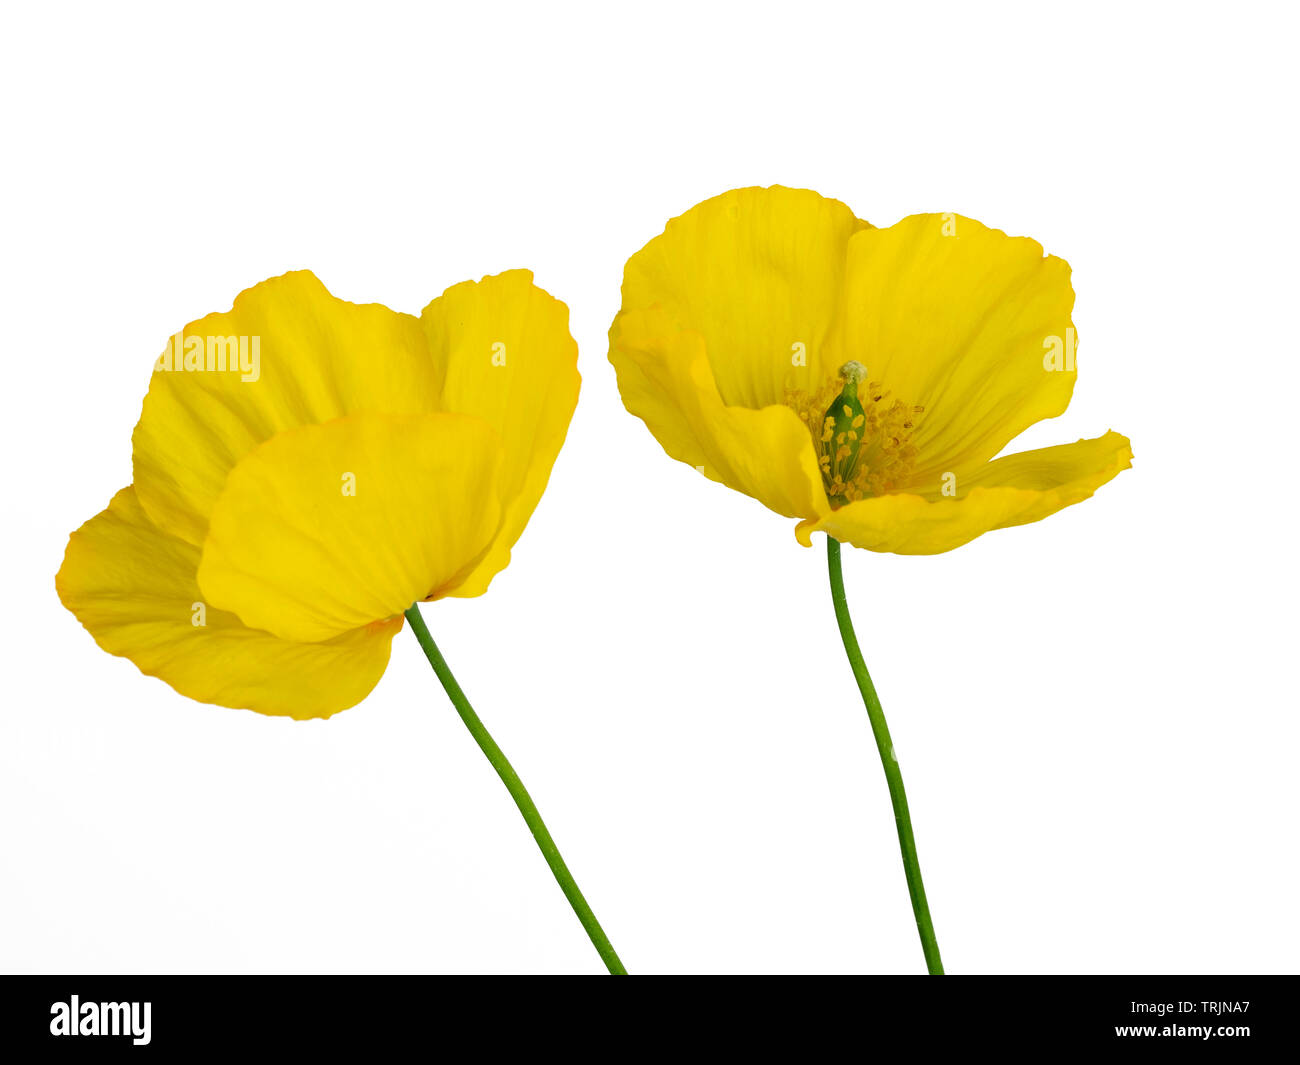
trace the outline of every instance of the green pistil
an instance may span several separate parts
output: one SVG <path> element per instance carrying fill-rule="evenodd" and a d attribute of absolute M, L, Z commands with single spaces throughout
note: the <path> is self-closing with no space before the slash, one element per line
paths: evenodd
<path fill-rule="evenodd" d="M 843 366 L 840 372 L 845 382 L 842 390 L 824 414 L 823 431 L 829 422 L 831 429 L 831 439 L 824 442 L 824 454 L 830 459 L 829 468 L 823 471 L 829 488 L 837 484 L 848 485 L 856 471 L 865 423 L 865 413 L 858 395 L 860 385 L 867 375 L 866 367 L 853 360 Z M 848 500 L 839 492 L 832 496 L 832 502 L 843 504 Z"/>

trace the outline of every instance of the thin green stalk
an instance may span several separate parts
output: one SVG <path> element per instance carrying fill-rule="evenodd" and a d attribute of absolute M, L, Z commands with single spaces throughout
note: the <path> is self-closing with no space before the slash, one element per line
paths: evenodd
<path fill-rule="evenodd" d="M 626 975 L 626 970 L 572 876 L 529 794 L 508 760 L 478 717 L 457 682 L 428 630 L 418 609 L 418 604 L 414 604 L 404 613 L 421 647 L 459 715 L 513 798 L 558 883 L 611 974 Z"/>
<path fill-rule="evenodd" d="M 895 816 L 900 847 L 913 910 L 929 974 L 942 975 L 943 968 L 928 906 L 913 834 L 906 793 L 883 710 L 866 666 L 852 625 L 844 589 L 839 541 L 827 536 L 828 564 L 833 605 L 845 649 L 865 705 L 886 777 Z"/>

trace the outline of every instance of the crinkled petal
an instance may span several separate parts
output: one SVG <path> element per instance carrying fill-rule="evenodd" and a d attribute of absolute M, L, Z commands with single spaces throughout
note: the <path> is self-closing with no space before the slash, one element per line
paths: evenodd
<path fill-rule="evenodd" d="M 1090 497 L 1096 489 L 1131 465 L 1132 453 L 1128 438 L 1110 431 L 1102 437 L 1010 455 L 989 463 L 966 479 L 953 482 L 954 497 L 903 493 L 880 496 L 847 505 L 820 519 L 801 522 L 795 533 L 806 547 L 813 532 L 824 532 L 836 539 L 866 549 L 903 554 L 936 554 L 956 548 L 991 530 L 1033 522 Z"/>
<path fill-rule="evenodd" d="M 491 545 L 500 525 L 499 476 L 501 455 L 498 437 L 484 421 L 462 415 L 443 413 L 418 415 L 361 414 L 280 433 L 245 456 L 231 472 L 213 510 L 198 572 L 198 583 L 212 604 L 236 614 L 247 624 L 295 641 L 321 641 L 372 622 L 401 615 L 413 602 L 445 596 L 470 574 Z"/>
<path fill-rule="evenodd" d="M 702 337 L 718 391 L 725 404 L 756 409 L 783 402 L 785 388 L 817 388 L 843 361 L 834 332 L 843 291 L 846 253 L 851 235 L 869 227 L 840 202 L 811 191 L 778 187 L 737 189 L 702 202 L 668 223 L 666 229 L 627 261 L 622 291 L 624 312 L 659 305 L 678 327 L 695 331 Z M 620 385 L 644 392 L 631 368 L 621 370 Z"/>
<path fill-rule="evenodd" d="M 72 534 L 55 584 L 60 598 L 106 652 L 131 659 L 146 675 L 159 677 L 183 695 L 204 702 L 303 719 L 328 716 L 360 702 L 375 686 L 387 666 L 392 638 L 403 624 L 400 617 L 345 633 L 325 643 L 294 643 L 244 625 L 238 617 L 206 603 L 195 578 L 200 556 L 199 549 L 158 529 L 147 516 L 130 486 L 117 493 L 107 508 Z"/>
<path fill-rule="evenodd" d="M 676 329 L 660 309 L 620 313 L 611 331 L 611 358 L 618 372 L 621 395 L 628 410 L 642 418 L 670 456 L 696 467 L 707 476 L 755 498 L 782 515 L 802 518 L 825 511 L 828 506 L 809 431 L 789 407 L 771 406 L 758 410 L 724 405 L 715 382 L 700 334 Z"/>
<path fill-rule="evenodd" d="M 992 458 L 1028 426 L 1065 411 L 1075 383 L 1075 368 L 1047 369 L 1044 362 L 1058 344 L 1061 363 L 1073 358 L 1072 290 L 1069 265 L 1028 238 L 1014 238 L 962 216 L 929 214 L 908 217 L 888 228 L 859 232 L 850 241 L 843 308 L 845 350 L 867 367 L 868 376 L 905 404 L 923 406 L 911 440 L 919 453 L 911 483 L 926 489 L 948 470 L 963 478 Z"/>
<path fill-rule="evenodd" d="M 155 524 L 197 546 L 202 544 L 211 510 L 230 470 L 253 448 L 285 429 L 328 421 L 360 411 L 410 413 L 436 410 L 441 381 L 439 365 L 430 357 L 419 319 L 378 305 L 356 305 L 333 297 L 313 274 L 302 270 L 268 280 L 240 293 L 230 311 L 210 315 L 185 327 L 183 337 L 202 340 L 204 369 L 155 369 L 133 439 L 134 482 L 140 501 Z M 219 341 L 245 339 L 246 362 L 237 369 L 218 369 L 227 350 Z M 212 369 L 207 368 L 208 337 L 213 339 Z"/>
<path fill-rule="evenodd" d="M 576 344 L 568 329 L 568 307 L 534 284 L 531 271 L 517 270 L 452 287 L 426 307 L 421 318 L 433 357 L 445 376 L 440 401 L 441 409 L 471 415 L 488 423 L 500 437 L 502 453 L 501 492 L 505 510 L 501 529 L 491 548 L 474 572 L 450 594 L 463 597 L 483 594 L 494 575 L 508 564 L 512 550 L 543 494 L 575 408 L 580 385 Z"/>

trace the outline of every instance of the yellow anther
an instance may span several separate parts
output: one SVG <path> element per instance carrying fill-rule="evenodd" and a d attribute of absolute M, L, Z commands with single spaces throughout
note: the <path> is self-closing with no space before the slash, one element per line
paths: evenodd
<path fill-rule="evenodd" d="M 880 382 L 867 380 L 866 368 L 853 361 L 815 391 L 787 390 L 785 401 L 809 427 L 828 498 L 834 507 L 896 490 L 904 483 L 916 460 L 916 449 L 910 442 L 911 432 L 924 408 L 889 399 L 891 393 Z"/>

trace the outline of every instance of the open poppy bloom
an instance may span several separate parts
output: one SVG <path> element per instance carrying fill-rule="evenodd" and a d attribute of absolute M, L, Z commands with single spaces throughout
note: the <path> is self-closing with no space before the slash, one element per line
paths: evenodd
<path fill-rule="evenodd" d="M 1066 410 L 1077 375 L 1069 266 L 1037 245 L 952 214 L 914 215 L 882 230 L 860 220 L 843 204 L 805 189 L 737 189 L 699 204 L 676 219 L 626 263 L 622 308 L 610 329 L 610 353 L 626 408 L 643 420 L 670 456 L 798 521 L 796 536 L 807 547 L 814 532 L 825 532 L 833 608 L 887 778 L 914 914 L 929 973 L 944 970 L 923 885 L 903 782 L 885 718 L 852 626 L 844 589 L 839 541 L 878 551 L 926 555 L 951 550 L 990 530 L 1036 521 L 1085 498 L 1132 463 L 1129 440 L 1114 431 L 1094 439 L 994 458 L 1022 430 Z"/>
<path fill-rule="evenodd" d="M 363 699 L 382 676 L 404 611 L 415 601 L 481 594 L 502 568 L 540 498 L 575 408 L 580 381 L 566 307 L 533 284 L 531 272 L 519 270 L 453 286 L 418 317 L 336 299 L 311 272 L 293 272 L 241 292 L 231 310 L 194 321 L 172 339 L 156 365 L 133 438 L 134 482 L 72 536 L 55 584 L 62 600 L 103 647 L 196 700 L 299 718 L 326 717 Z"/>
<path fill-rule="evenodd" d="M 705 201 L 674 220 L 626 264 L 622 308 L 610 331 L 610 355 L 627 410 L 642 418 L 670 456 L 800 522 L 795 533 L 806 547 L 815 530 L 862 548 L 908 554 L 947 552 L 992 529 L 1032 522 L 1085 498 L 1131 463 L 1129 441 L 1118 433 L 994 459 L 1004 446 L 1032 424 L 1064 412 L 1076 382 L 1070 267 L 1027 238 L 1013 238 L 958 215 L 916 214 L 882 230 L 856 218 L 845 205 L 809 190 L 742 188 Z"/>

